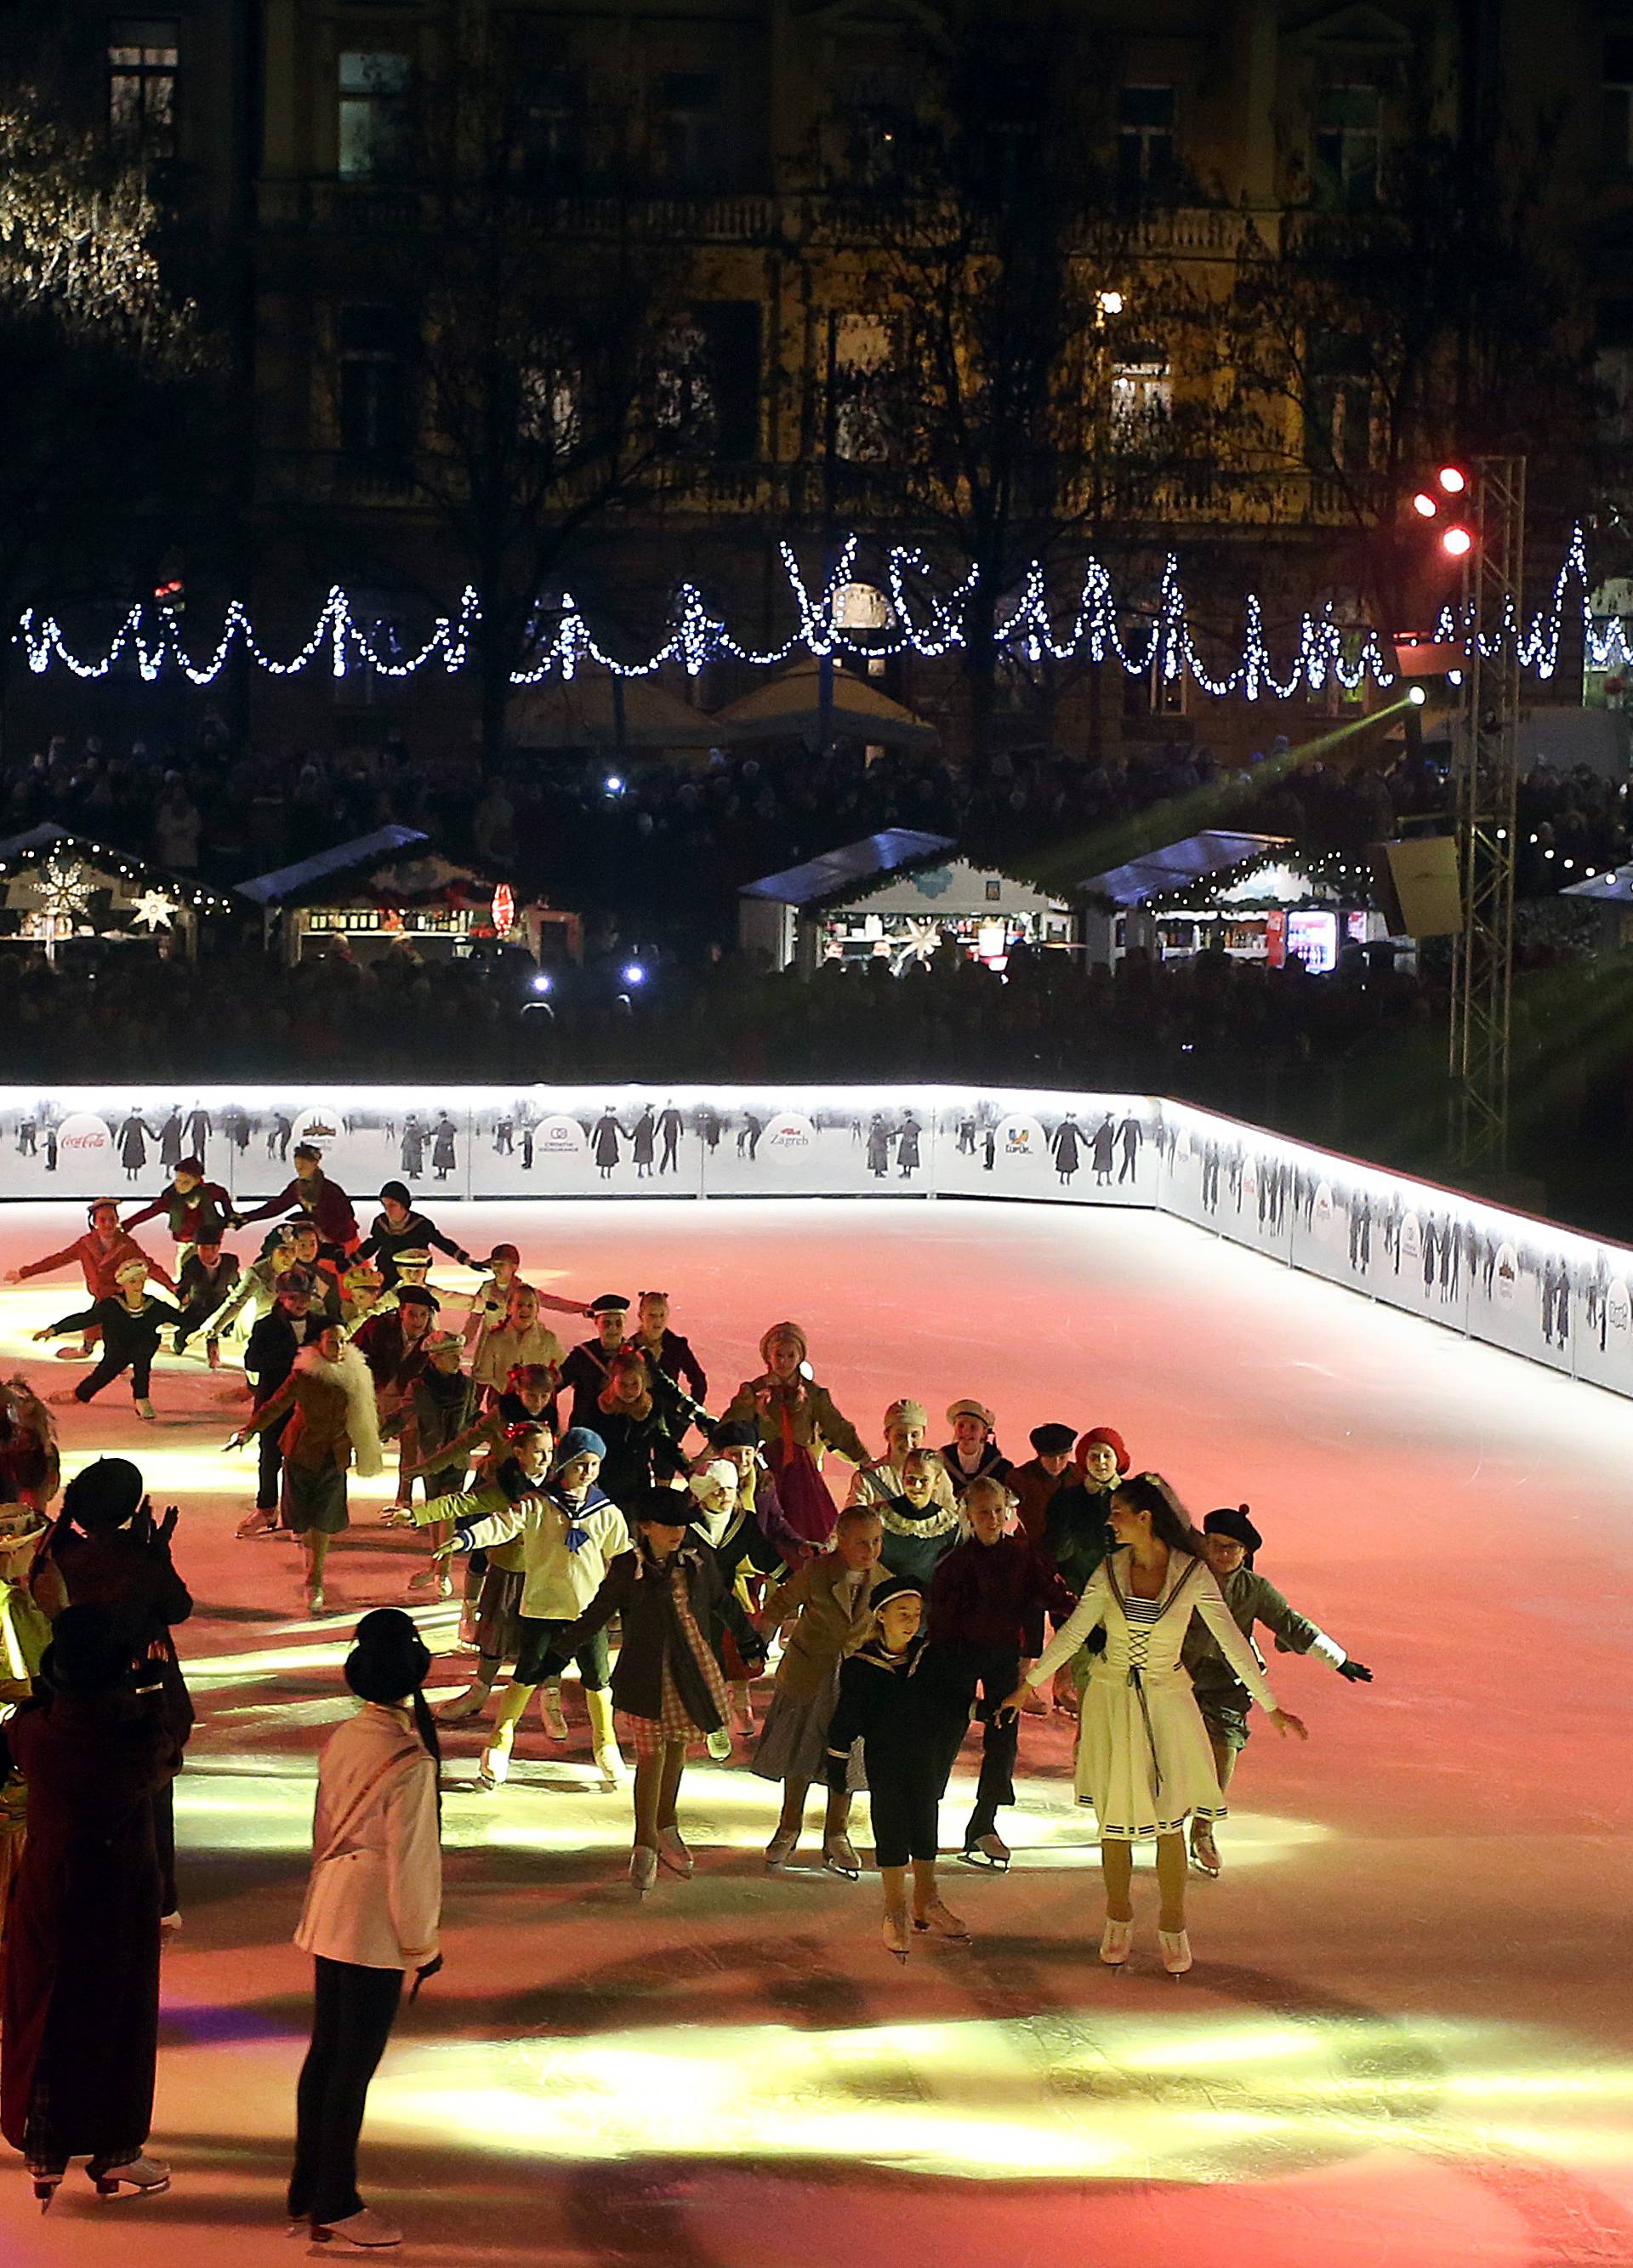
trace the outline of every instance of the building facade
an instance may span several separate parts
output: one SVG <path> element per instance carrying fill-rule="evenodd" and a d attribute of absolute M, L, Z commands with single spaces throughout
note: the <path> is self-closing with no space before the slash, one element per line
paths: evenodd
<path fill-rule="evenodd" d="M 890 458 L 874 397 L 916 317 L 902 171 L 947 13 L 930 0 L 670 0 L 663 7 L 570 0 L 180 0 L 150 15 L 57 7 L 37 38 L 80 109 L 146 161 L 210 289 L 244 414 L 229 561 L 270 646 L 298 648 L 330 584 L 344 584 L 388 651 L 408 650 L 467 580 L 514 598 L 536 572 L 547 613 L 569 588 L 625 652 L 651 649 L 680 581 L 696 581 L 750 644 L 776 643 L 793 619 L 777 545 L 788 539 L 815 577 L 841 533 L 857 529 L 868 573 L 892 541 L 929 542 L 947 575 L 982 466 L 917 477 Z M 1515 221 L 1558 279 L 1565 358 L 1604 384 L 1609 489 L 1633 381 L 1633 5 L 1494 0 L 1475 10 L 1449 0 L 1062 0 L 1033 29 L 1058 56 L 1057 99 L 1114 216 L 1091 254 L 1104 331 L 1057 368 L 1081 373 L 1075 473 L 1032 510 L 1070 593 L 1090 549 L 1118 562 L 1136 614 L 1173 547 L 1223 629 L 1251 585 L 1284 628 L 1310 600 L 1377 616 L 1356 548 L 1388 527 L 1416 435 L 1457 440 L 1458 404 L 1418 397 L 1409 418 L 1342 307 L 1343 262 L 1306 263 L 1304 299 L 1283 291 L 1316 229 L 1365 232 L 1397 190 L 1402 146 L 1467 152 L 1529 186 Z M 1085 745 L 1197 736 L 1229 753 L 1328 729 L 1346 702 L 1332 687 L 1268 720 L 1240 700 L 1211 702 L 1158 670 L 1090 687 L 1078 674 L 989 689 L 1004 729 Z M 366 739 L 416 717 L 470 730 L 473 681 L 352 672 L 255 686 L 258 733 Z M 960 741 L 968 707 L 956 664 L 891 657 L 888 688 Z M 1262 278 L 1261 318 L 1287 335 L 1247 416 L 1239 309 L 1245 266 Z M 1535 485 L 1537 573 L 1549 572 L 1581 494 L 1584 458 Z M 649 394 L 615 446 L 584 435 L 642 353 Z M 1016 10 L 993 4 L 980 28 L 997 64 L 1021 34 Z M 643 350 L 605 312 L 611 276 L 650 335 Z M 680 689 L 713 703 L 741 687 L 724 667 Z M 924 252 L 927 299 L 947 276 L 940 238 Z M 1421 208 L 1387 250 L 1409 264 Z M 200 623 L 212 620 L 213 593 L 188 576 Z M 575 372 L 593 358 L 602 376 L 594 401 Z"/>

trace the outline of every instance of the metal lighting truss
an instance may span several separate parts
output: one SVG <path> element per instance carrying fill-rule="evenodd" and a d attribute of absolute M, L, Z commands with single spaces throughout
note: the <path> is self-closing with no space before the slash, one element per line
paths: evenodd
<path fill-rule="evenodd" d="M 1473 544 L 1466 563 L 1463 585 L 1467 645 L 1453 754 L 1453 778 L 1462 917 L 1454 945 L 1450 1039 L 1453 1150 L 1460 1166 L 1503 1171 L 1507 1155 L 1516 855 L 1520 604 L 1526 517 L 1526 459 L 1520 455 L 1477 459 L 1473 468 Z"/>

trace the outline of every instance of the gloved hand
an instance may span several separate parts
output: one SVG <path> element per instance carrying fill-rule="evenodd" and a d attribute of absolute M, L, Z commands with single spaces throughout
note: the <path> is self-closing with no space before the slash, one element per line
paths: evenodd
<path fill-rule="evenodd" d="M 1373 1683 L 1373 1674 L 1369 1668 L 1352 1659 L 1348 1659 L 1338 1667 L 1337 1675 L 1351 1682 Z"/>

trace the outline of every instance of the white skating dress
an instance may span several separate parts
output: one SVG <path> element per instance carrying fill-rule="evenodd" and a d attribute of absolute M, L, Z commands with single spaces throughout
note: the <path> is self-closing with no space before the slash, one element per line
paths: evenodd
<path fill-rule="evenodd" d="M 1102 1839 L 1136 1841 L 1180 1830 L 1189 1815 L 1215 1820 L 1226 1815 L 1204 1725 L 1180 1653 L 1192 1614 L 1201 1616 L 1242 1684 L 1267 1712 L 1276 1705 L 1258 1657 L 1244 1639 L 1208 1566 L 1181 1550 L 1171 1550 L 1162 1590 L 1153 1601 L 1136 1598 L 1127 1590 L 1127 1549 L 1119 1549 L 1096 1572 L 1077 1608 L 1033 1667 L 1027 1683 L 1042 1688 L 1101 1623 L 1107 1637 L 1104 1653 L 1094 1656 L 1082 1698 L 1076 1766 L 1077 1793 L 1093 1803 Z"/>

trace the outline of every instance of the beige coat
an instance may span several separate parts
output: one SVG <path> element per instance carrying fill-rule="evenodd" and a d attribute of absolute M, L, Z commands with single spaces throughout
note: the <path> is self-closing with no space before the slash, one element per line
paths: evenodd
<path fill-rule="evenodd" d="M 798 1612 L 798 1617 L 786 1644 L 776 1675 L 776 1690 L 792 1700 L 813 1699 L 837 1662 L 861 1643 L 872 1626 L 872 1594 L 890 1572 L 879 1562 L 864 1571 L 853 1609 L 848 1613 L 835 1591 L 853 1573 L 837 1551 L 833 1550 L 804 1564 L 767 1598 L 761 1619 L 768 1630 Z"/>
<path fill-rule="evenodd" d="M 313 1955 L 374 1969 L 418 1970 L 437 1955 L 441 1900 L 441 1861 L 434 1767 L 407 1710 L 365 1703 L 331 1735 L 321 1754 L 313 1836 L 314 1862 L 294 1943 Z"/>

